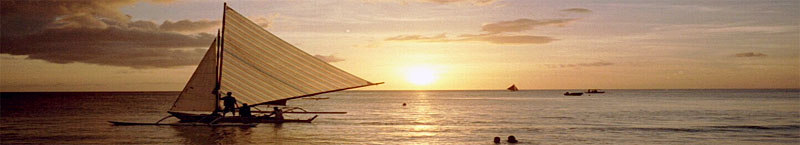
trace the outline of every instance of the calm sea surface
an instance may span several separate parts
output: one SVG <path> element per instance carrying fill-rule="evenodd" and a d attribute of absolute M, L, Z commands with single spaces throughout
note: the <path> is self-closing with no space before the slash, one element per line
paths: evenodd
<path fill-rule="evenodd" d="M 248 144 L 492 144 L 492 137 L 499 136 L 505 141 L 507 136 L 514 135 L 524 144 L 800 144 L 800 90 L 609 90 L 604 94 L 595 94 L 580 96 L 561 96 L 565 90 L 537 90 L 516 92 L 498 91 L 348 91 L 323 95 L 318 97 L 331 97 L 325 100 L 296 99 L 288 102 L 292 106 L 298 106 L 310 111 L 340 111 L 349 113 L 338 115 L 321 115 L 312 123 L 263 124 L 256 127 L 158 126 L 113 126 L 105 121 L 155 122 L 166 114 L 179 92 L 48 93 L 2 93 L 0 119 L 0 143 L 7 144 Z M 307 118 L 312 116 L 291 114 L 286 118 Z M 170 118 L 167 122 L 177 121 Z"/>

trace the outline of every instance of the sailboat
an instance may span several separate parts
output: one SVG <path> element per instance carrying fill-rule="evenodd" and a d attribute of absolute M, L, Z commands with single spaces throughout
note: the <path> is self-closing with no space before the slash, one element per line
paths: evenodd
<path fill-rule="evenodd" d="M 215 114 L 221 110 L 220 103 L 221 94 L 231 92 L 236 99 L 238 103 L 247 103 L 252 108 L 265 105 L 278 105 L 285 106 L 288 100 L 296 99 L 345 90 L 375 85 L 384 83 L 373 83 L 358 77 L 323 61 L 305 52 L 276 36 L 240 14 L 225 4 L 221 31 L 213 42 L 184 88 L 169 110 L 170 115 L 154 123 L 133 123 L 110 121 L 116 125 L 154 125 L 169 117 L 177 117 L 181 122 L 214 124 L 218 123 L 273 123 L 296 122 L 310 122 L 318 116 L 308 119 L 283 119 L 255 114 L 251 117 L 235 116 L 225 117 Z M 256 113 L 265 113 L 270 111 L 252 111 Z M 303 112 L 297 113 L 313 113 L 300 108 Z M 293 113 L 290 109 L 284 113 Z"/>
<path fill-rule="evenodd" d="M 512 91 L 518 91 L 519 90 L 513 83 L 511 86 L 507 88 L 507 90 Z"/>
<path fill-rule="evenodd" d="M 589 89 L 584 93 L 605 93 L 605 91 L 600 91 L 596 89 Z"/>

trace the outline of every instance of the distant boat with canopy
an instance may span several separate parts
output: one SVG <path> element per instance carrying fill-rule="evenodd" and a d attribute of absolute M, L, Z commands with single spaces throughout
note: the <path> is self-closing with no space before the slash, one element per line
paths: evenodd
<path fill-rule="evenodd" d="M 585 93 L 577 92 L 565 92 L 564 95 L 567 96 L 581 96 Z"/>
<path fill-rule="evenodd" d="M 605 93 L 605 91 L 600 91 L 596 89 L 587 89 L 589 90 L 585 91 L 585 93 Z"/>
<path fill-rule="evenodd" d="M 516 84 L 512 84 L 511 86 L 507 88 L 507 90 L 512 91 L 519 91 L 519 89 L 514 85 Z"/>
<path fill-rule="evenodd" d="M 108 121 L 116 125 L 186 125 L 184 124 L 160 124 L 165 118 L 176 117 L 183 123 L 204 123 L 217 125 L 227 123 L 273 123 L 296 122 L 310 122 L 318 116 L 307 119 L 279 119 L 265 115 L 259 116 L 258 113 L 267 113 L 271 111 L 262 111 L 255 107 L 266 105 L 285 106 L 288 100 L 296 99 L 334 92 L 380 84 L 370 82 L 327 63 L 301 50 L 264 29 L 225 4 L 223 15 L 222 28 L 184 88 L 169 110 L 170 115 L 154 123 L 137 123 Z M 250 107 L 260 111 L 253 111 L 254 115 L 250 117 L 236 116 L 229 116 L 225 117 L 215 114 L 221 112 L 220 101 L 221 95 L 231 91 L 239 103 L 248 103 Z M 284 113 L 335 113 L 340 114 L 345 112 L 310 112 L 298 107 L 284 107 Z"/>

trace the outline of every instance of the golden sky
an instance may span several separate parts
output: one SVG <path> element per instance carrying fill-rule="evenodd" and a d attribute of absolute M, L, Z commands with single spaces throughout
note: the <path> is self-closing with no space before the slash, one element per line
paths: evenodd
<path fill-rule="evenodd" d="M 290 0 L 239 1 L 229 0 L 228 5 L 268 30 L 301 49 L 351 73 L 373 82 L 386 82 L 386 84 L 361 89 L 368 90 L 430 90 L 503 89 L 515 83 L 520 89 L 686 89 L 715 88 L 800 88 L 800 0 L 777 1 L 727 0 L 721 1 L 680 1 L 642 0 L 620 1 L 569 0 L 548 1 L 528 0 L 332 0 L 328 1 Z M 2 1 L 2 47 L 0 51 L 0 91 L 177 91 L 182 89 L 220 26 L 223 1 L 212 0 L 198 1 L 136 1 L 12 1 Z"/>

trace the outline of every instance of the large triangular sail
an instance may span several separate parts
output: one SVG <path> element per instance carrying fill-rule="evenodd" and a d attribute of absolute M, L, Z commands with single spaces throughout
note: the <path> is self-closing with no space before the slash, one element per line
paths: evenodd
<path fill-rule="evenodd" d="M 226 6 L 223 19 L 222 57 L 220 92 L 232 92 L 239 102 L 252 104 L 285 104 L 285 100 L 330 92 L 366 86 L 375 84 L 337 68 L 301 50 L 274 35 L 232 9 Z"/>
<path fill-rule="evenodd" d="M 183 90 L 169 111 L 205 111 L 210 112 L 215 110 L 217 106 L 217 97 L 214 91 L 216 87 L 217 71 L 217 39 L 215 39 L 208 50 Z"/>

